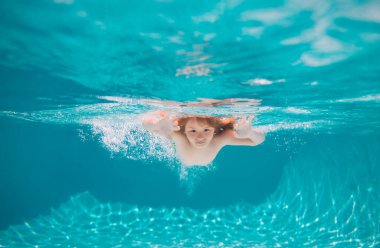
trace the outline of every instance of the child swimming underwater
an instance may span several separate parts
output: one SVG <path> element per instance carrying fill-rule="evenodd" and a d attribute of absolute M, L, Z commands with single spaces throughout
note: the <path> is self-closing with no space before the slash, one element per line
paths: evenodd
<path fill-rule="evenodd" d="M 179 117 L 169 116 L 169 114 L 163 111 L 150 113 L 155 115 L 148 115 L 143 118 L 142 124 L 145 129 L 155 134 L 163 136 L 174 141 L 176 147 L 176 151 L 179 159 L 183 164 L 188 166 L 197 165 L 208 165 L 214 160 L 220 150 L 227 145 L 234 145 L 253 146 L 261 144 L 265 139 L 264 133 L 260 130 L 256 129 L 251 126 L 251 121 L 254 117 L 243 117 L 239 119 L 229 117 L 191 116 Z"/>

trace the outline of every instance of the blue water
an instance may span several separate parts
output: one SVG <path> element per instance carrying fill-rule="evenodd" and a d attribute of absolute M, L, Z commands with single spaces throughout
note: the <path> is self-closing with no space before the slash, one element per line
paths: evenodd
<path fill-rule="evenodd" d="M 238 0 L 210 1 L 132 0 L 128 1 L 70 0 L 4 0 L 0 4 L 0 247 L 341 247 L 379 247 L 380 239 L 380 4 L 377 0 L 307 1 L 248 1 Z M 155 110 L 173 111 L 182 114 L 195 114 L 223 116 L 255 114 L 253 125 L 266 131 L 266 142 L 256 147 L 225 147 L 209 167 L 185 168 L 177 161 L 172 143 L 144 131 L 140 124 L 143 113 Z M 204 98 L 213 99 L 239 98 L 235 103 L 213 107 L 183 106 L 189 103 L 199 103 Z"/>

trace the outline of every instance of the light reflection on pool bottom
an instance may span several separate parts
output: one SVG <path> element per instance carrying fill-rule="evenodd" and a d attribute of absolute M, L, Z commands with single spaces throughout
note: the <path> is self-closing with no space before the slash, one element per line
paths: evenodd
<path fill-rule="evenodd" d="M 369 142 L 343 143 L 338 141 L 323 148 L 311 146 L 296 159 L 286 165 L 283 178 L 277 191 L 264 203 L 258 206 L 241 203 L 222 208 L 216 208 L 205 210 L 198 210 L 187 208 L 157 208 L 141 207 L 118 203 L 101 203 L 87 192 L 74 196 L 67 202 L 47 216 L 37 218 L 18 226 L 13 226 L 0 233 L 0 247 L 17 247 L 21 246 L 48 247 L 56 246 L 75 247 L 128 247 L 132 246 L 143 247 L 264 247 L 294 246 L 343 247 L 375 247 L 380 244 L 380 190 L 379 182 L 375 175 L 379 175 L 379 144 L 375 139 Z"/>

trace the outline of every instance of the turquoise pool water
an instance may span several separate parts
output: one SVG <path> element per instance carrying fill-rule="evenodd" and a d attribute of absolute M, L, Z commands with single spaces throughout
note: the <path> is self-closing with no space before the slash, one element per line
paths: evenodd
<path fill-rule="evenodd" d="M 34 1 L 0 1 L 0 247 L 312 247 L 378 247 L 380 241 L 380 3 L 376 1 L 250 1 L 234 0 L 197 2 L 162 0 L 151 1 L 45 0 Z M 185 168 L 176 160 L 174 146 L 168 141 L 151 135 L 141 128 L 141 118 L 146 111 L 163 110 L 179 113 L 223 116 L 255 114 L 252 124 L 266 132 L 266 142 L 256 147 L 225 147 L 209 167 Z M 236 103 L 210 107 L 189 106 L 207 99 L 232 99 Z"/>

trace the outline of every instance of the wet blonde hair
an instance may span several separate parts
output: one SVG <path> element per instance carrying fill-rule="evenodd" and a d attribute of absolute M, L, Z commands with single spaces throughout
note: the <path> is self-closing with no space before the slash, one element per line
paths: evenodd
<path fill-rule="evenodd" d="M 186 117 L 181 117 L 176 120 L 180 129 L 178 132 L 185 134 L 185 127 L 187 123 L 189 120 L 194 118 L 198 123 L 201 123 L 206 124 L 214 128 L 214 135 L 218 135 L 227 130 L 233 130 L 235 120 L 233 118 L 229 117 L 222 117 L 202 116 L 184 116 Z"/>

